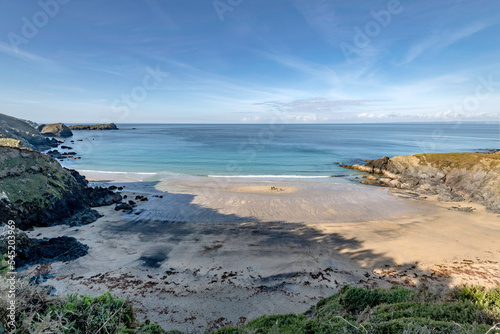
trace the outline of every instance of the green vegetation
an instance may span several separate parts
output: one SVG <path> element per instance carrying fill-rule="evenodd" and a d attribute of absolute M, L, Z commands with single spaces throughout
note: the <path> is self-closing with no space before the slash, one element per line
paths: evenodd
<path fill-rule="evenodd" d="M 482 162 L 487 162 L 490 167 L 495 167 L 500 165 L 500 154 L 494 153 L 428 153 L 424 154 L 418 154 L 414 156 L 420 159 L 420 164 L 423 165 L 428 163 L 437 168 L 441 169 L 446 167 L 470 169 Z"/>
<path fill-rule="evenodd" d="M 45 207 L 48 194 L 60 198 L 63 192 L 66 191 L 71 182 L 71 174 L 65 170 L 55 161 L 44 155 L 34 152 L 27 152 L 25 151 L 19 152 L 12 151 L 5 154 L 2 160 L 0 158 L 0 189 L 5 192 L 11 202 L 15 202 L 18 200 L 25 202 L 37 202 L 40 207 Z M 9 175 L 9 177 L 1 177 L 4 175 Z"/>
<path fill-rule="evenodd" d="M 243 326 L 222 328 L 215 333 L 220 334 L 267 333 L 293 334 L 298 333 L 453 333 L 471 333 L 484 334 L 500 321 L 500 288 L 492 289 L 487 289 L 480 287 L 466 287 L 454 290 L 446 294 L 440 295 L 430 293 L 424 289 L 416 291 L 400 287 L 394 287 L 389 290 L 375 289 L 371 290 L 348 286 L 344 286 L 340 292 L 321 301 L 304 314 L 266 315 L 254 320 Z M 489 333 L 499 333 L 493 331 Z"/>
<path fill-rule="evenodd" d="M 242 326 L 221 328 L 213 333 L 219 334 L 268 333 L 292 334 L 309 333 L 420 333 L 453 333 L 484 334 L 491 329 L 490 334 L 500 333 L 500 327 L 494 328 L 500 321 L 500 288 L 488 289 L 477 286 L 468 286 L 452 290 L 442 294 L 431 293 L 424 288 L 413 290 L 401 287 L 394 287 L 389 290 L 375 289 L 365 289 L 346 285 L 336 294 L 322 300 L 303 314 L 265 315 Z M 143 322 L 138 321 L 134 306 L 127 300 L 114 297 L 108 293 L 98 297 L 72 294 L 63 299 L 49 295 L 48 291 L 38 286 L 29 285 L 26 279 L 18 283 L 16 291 L 17 316 L 15 333 L 115 333 L 119 334 L 134 333 L 144 334 L 183 333 L 178 331 L 165 332 L 158 324 L 152 324 L 147 320 Z M 6 326 L 8 319 L 8 282 L 4 277 L 0 277 L 0 322 Z"/>
<path fill-rule="evenodd" d="M 157 324 L 152 324 L 148 321 L 139 322 L 134 308 L 128 300 L 116 298 L 108 293 L 98 297 L 93 297 L 72 294 L 63 299 L 50 296 L 47 291 L 35 286 L 30 285 L 24 280 L 17 284 L 16 295 L 16 329 L 13 333 L 59 333 L 63 334 L 70 333 L 111 333 L 124 334 L 128 333 L 149 334 L 162 334 L 166 332 Z M 7 280 L 2 277 L 0 307 L 0 319 L 3 329 L 0 325 L 0 333 L 4 329 L 8 329 L 8 305 L 9 299 L 7 298 L 9 286 Z"/>

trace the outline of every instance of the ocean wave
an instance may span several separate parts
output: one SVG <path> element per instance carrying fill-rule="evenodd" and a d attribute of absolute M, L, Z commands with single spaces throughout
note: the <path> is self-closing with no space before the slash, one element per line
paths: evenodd
<path fill-rule="evenodd" d="M 114 171 L 109 171 L 91 170 L 79 170 L 79 172 L 85 173 L 89 173 L 108 174 L 118 174 L 143 175 L 155 175 L 160 174 L 162 173 L 146 172 L 134 172 Z"/>
<path fill-rule="evenodd" d="M 88 170 L 79 170 L 79 172 L 84 173 L 109 174 L 132 175 L 154 175 L 161 176 L 194 177 L 224 178 L 276 178 L 311 179 L 318 179 L 335 177 L 335 175 L 327 176 L 329 175 L 275 175 L 271 174 L 263 175 L 252 175 L 254 174 L 246 175 L 215 175 L 193 174 L 181 174 L 169 172 L 136 172 L 114 171 Z"/>
<path fill-rule="evenodd" d="M 208 177 L 217 178 L 293 178 L 308 179 L 329 178 L 332 176 L 316 176 L 294 175 L 208 175 Z"/>

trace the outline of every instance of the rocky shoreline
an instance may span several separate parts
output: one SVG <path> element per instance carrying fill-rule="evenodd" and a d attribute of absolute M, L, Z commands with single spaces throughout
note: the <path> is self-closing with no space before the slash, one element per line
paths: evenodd
<path fill-rule="evenodd" d="M 500 213 L 500 152 L 492 152 L 483 153 L 440 153 L 420 154 L 407 156 L 385 157 L 369 161 L 363 165 L 349 165 L 341 164 L 339 166 L 372 174 L 361 183 L 386 186 L 393 188 L 409 190 L 425 195 L 437 195 L 438 200 L 448 202 L 471 202 L 483 205 L 491 212 Z"/>
<path fill-rule="evenodd" d="M 66 237 L 47 239 L 30 239 L 23 233 L 36 227 L 45 227 L 57 225 L 79 226 L 92 223 L 103 215 L 92 208 L 121 203 L 122 195 L 114 189 L 99 187 L 90 187 L 88 181 L 75 170 L 63 168 L 55 159 L 75 158 L 76 153 L 53 150 L 45 154 L 39 151 L 60 146 L 63 142 L 50 137 L 55 136 L 62 137 L 71 135 L 71 130 L 62 123 L 43 125 L 38 125 L 0 113 L 0 222 L 5 223 L 11 220 L 15 222 L 18 236 L 17 240 L 19 252 L 16 263 L 16 270 L 29 265 L 58 261 L 70 261 L 86 254 L 88 247 L 75 239 Z M 1 235 L 0 240 L 0 251 L 5 254 L 7 249 L 6 235 Z M 65 145 L 60 149 L 72 149 Z"/>

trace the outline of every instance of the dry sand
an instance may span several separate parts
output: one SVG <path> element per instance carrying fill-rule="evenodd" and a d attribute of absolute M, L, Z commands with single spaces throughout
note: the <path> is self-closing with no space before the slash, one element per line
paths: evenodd
<path fill-rule="evenodd" d="M 159 182 L 130 182 L 125 184 L 128 197 L 146 193 L 149 199 L 131 214 L 117 212 L 111 207 L 98 209 L 106 216 L 91 225 L 74 228 L 63 226 L 36 229 L 29 235 L 41 237 L 73 236 L 90 247 L 88 255 L 72 262 L 36 266 L 29 269 L 37 273 L 49 272 L 55 274 L 46 284 L 55 286 L 59 295 L 74 292 L 97 295 L 107 291 L 132 299 L 142 309 L 140 314 L 160 323 L 166 329 L 174 328 L 189 332 L 196 332 L 230 323 L 242 323 L 265 313 L 303 312 L 320 299 L 334 293 L 344 284 L 386 287 L 396 283 L 411 286 L 425 282 L 438 290 L 465 283 L 500 286 L 500 218 L 476 205 L 466 204 L 477 209 L 472 212 L 449 210 L 457 203 L 443 203 L 406 192 L 395 193 L 382 188 L 345 183 L 286 181 L 209 180 L 205 178 L 175 179 Z M 284 191 L 271 191 L 271 187 L 278 187 Z"/>

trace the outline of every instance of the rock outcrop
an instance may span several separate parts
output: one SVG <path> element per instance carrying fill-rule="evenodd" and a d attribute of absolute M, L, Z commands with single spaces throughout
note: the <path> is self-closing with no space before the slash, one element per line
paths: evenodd
<path fill-rule="evenodd" d="M 62 168 L 59 163 L 47 155 L 34 151 L 18 148 L 4 147 L 0 146 L 0 221 L 14 220 L 18 228 L 25 230 L 35 226 L 50 226 L 60 224 L 67 224 L 72 226 L 85 224 L 95 221 L 99 216 L 98 212 L 90 207 L 109 205 L 121 201 L 121 195 L 104 188 L 90 188 L 85 178 L 75 171 Z"/>
<path fill-rule="evenodd" d="M 48 138 L 42 135 L 39 131 L 34 128 L 26 121 L 2 114 L 0 114 L 0 146 L 21 147 L 23 148 L 44 150 L 52 147 L 56 147 L 59 143 L 57 140 Z"/>
<path fill-rule="evenodd" d="M 50 239 L 38 239 L 30 238 L 22 231 L 15 229 L 15 244 L 16 248 L 15 267 L 18 270 L 22 269 L 27 266 L 31 265 L 47 263 L 57 261 L 71 261 L 88 254 L 88 246 L 79 242 L 73 237 L 64 236 Z M 0 236 L 0 254 L 8 254 L 8 234 L 4 231 Z"/>
<path fill-rule="evenodd" d="M 467 201 L 481 204 L 491 211 L 500 213 L 500 152 L 491 152 L 489 153 L 472 153 L 422 154 L 407 156 L 397 156 L 390 159 L 386 157 L 371 161 L 364 165 L 342 166 L 366 172 L 380 174 L 379 184 L 383 184 L 394 188 L 407 189 L 421 193 L 438 195 L 438 199 L 444 201 Z"/>
<path fill-rule="evenodd" d="M 62 123 L 56 123 L 54 124 L 43 124 L 36 127 L 36 129 L 40 131 L 40 133 L 46 136 L 53 137 L 69 137 L 73 135 L 72 131 L 64 124 Z"/>
<path fill-rule="evenodd" d="M 75 125 L 69 126 L 69 129 L 74 130 L 118 130 L 118 128 L 115 123 L 108 123 L 110 124 L 106 124 L 86 125 Z"/>

